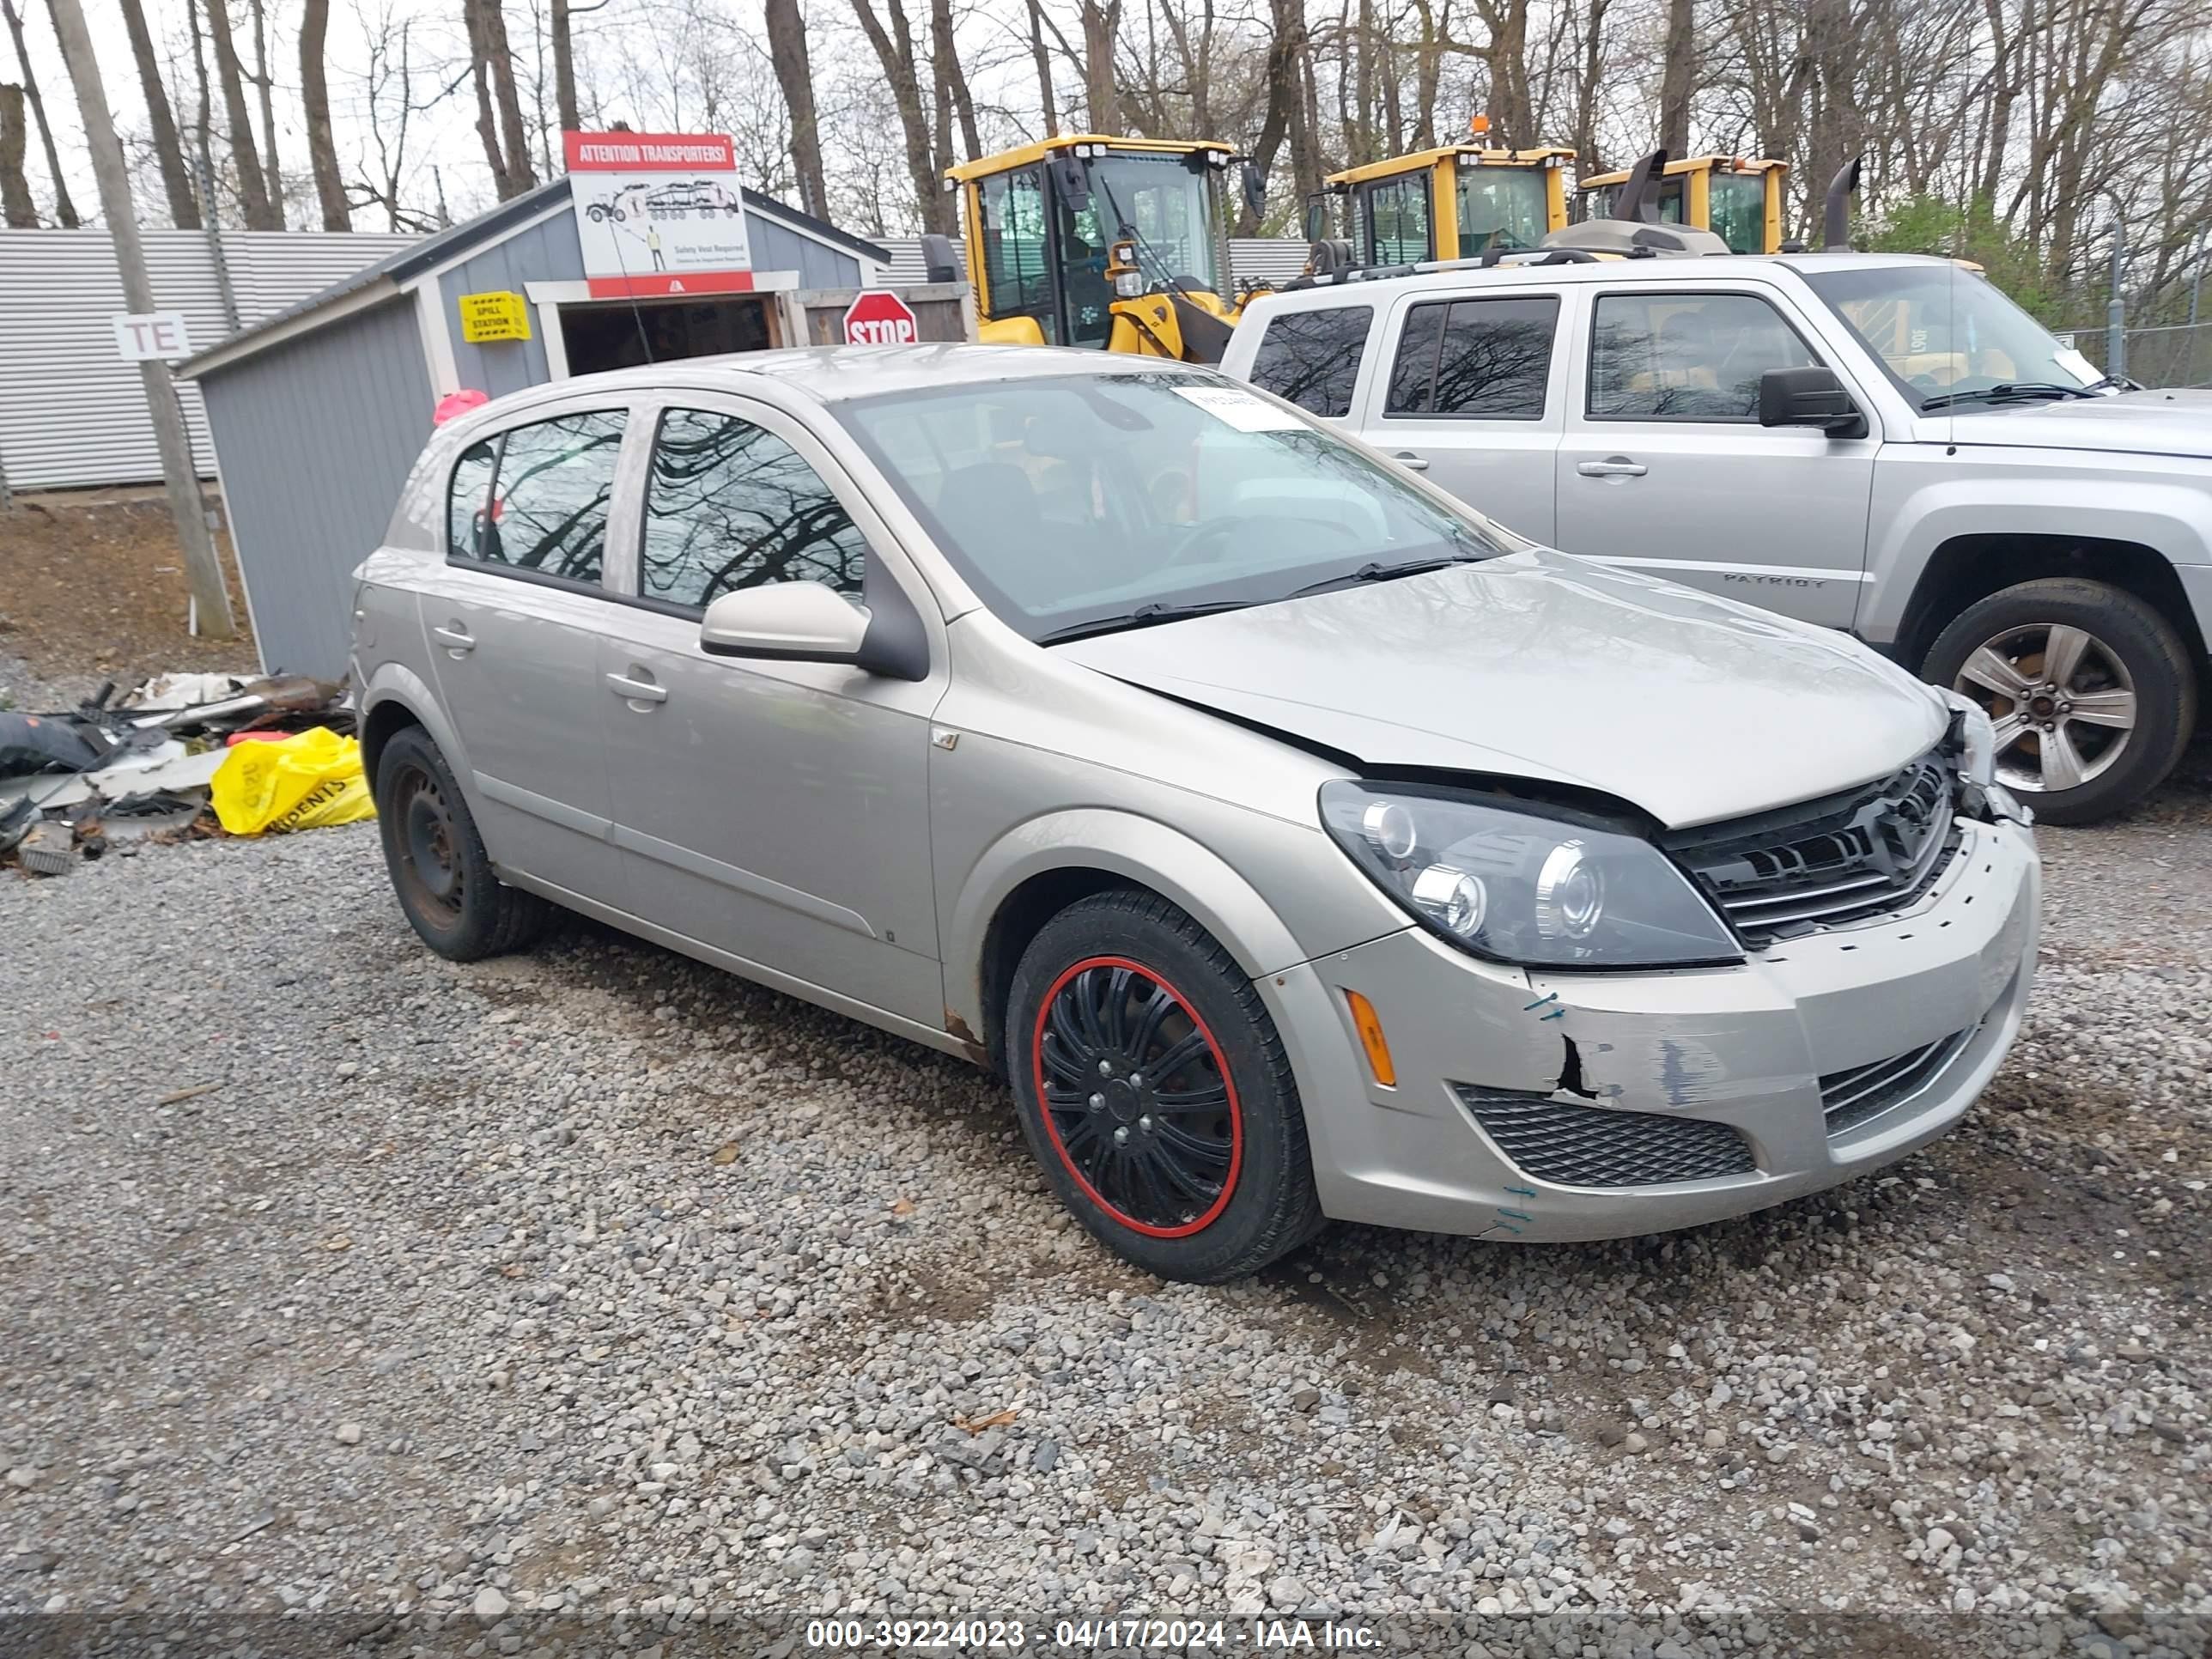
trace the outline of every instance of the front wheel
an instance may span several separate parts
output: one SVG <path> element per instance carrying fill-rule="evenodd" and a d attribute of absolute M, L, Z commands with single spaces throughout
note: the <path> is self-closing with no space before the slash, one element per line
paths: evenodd
<path fill-rule="evenodd" d="M 1181 910 L 1154 895 L 1114 890 L 1080 900 L 1048 922 L 1024 952 L 1012 984 L 1006 1018 L 1008 1059 L 1026 1139 L 1059 1196 L 1091 1232 L 1132 1263 L 1164 1279 L 1215 1284 L 1252 1273 L 1313 1236 L 1322 1224 L 1298 1097 L 1281 1042 L 1255 989 L 1224 949 Z"/>
<path fill-rule="evenodd" d="M 1966 610 L 1937 637 L 1923 665 L 1923 677 L 1972 698 L 1988 712 L 1996 728 L 1997 780 L 2021 796 L 2039 818 L 2060 825 L 2091 823 L 2132 805 L 2162 781 L 2176 765 L 2194 727 L 2197 686 L 2189 652 L 2173 628 L 2144 599 L 2106 584 L 2075 577 L 2025 582 L 1991 595 Z"/>

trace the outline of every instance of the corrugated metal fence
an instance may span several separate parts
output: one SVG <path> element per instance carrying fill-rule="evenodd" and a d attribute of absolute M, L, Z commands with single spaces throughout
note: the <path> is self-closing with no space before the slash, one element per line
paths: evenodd
<path fill-rule="evenodd" d="M 159 460 L 137 367 L 119 359 L 110 319 L 125 309 L 109 237 L 104 230 L 0 230 L 0 465 L 15 490 L 130 483 L 159 479 Z M 326 287 L 417 239 L 386 234 L 222 232 L 224 258 L 243 325 L 247 326 Z M 199 231 L 148 230 L 144 238 L 157 305 L 186 313 L 195 349 L 212 345 L 228 333 L 207 239 Z M 213 475 L 213 457 L 197 386 L 179 386 L 196 455 L 204 474 Z"/>

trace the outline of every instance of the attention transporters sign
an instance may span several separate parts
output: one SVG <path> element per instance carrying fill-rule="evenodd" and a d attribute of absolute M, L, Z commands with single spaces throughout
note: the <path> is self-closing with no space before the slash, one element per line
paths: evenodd
<path fill-rule="evenodd" d="M 754 286 L 745 216 L 731 139 L 726 136 L 568 131 L 563 136 L 574 219 L 592 297 L 611 299 L 750 291 Z"/>

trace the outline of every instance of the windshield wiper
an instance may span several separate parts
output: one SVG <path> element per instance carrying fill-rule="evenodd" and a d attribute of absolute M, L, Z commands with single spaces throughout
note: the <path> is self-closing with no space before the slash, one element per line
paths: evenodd
<path fill-rule="evenodd" d="M 1459 564 L 1479 562 L 1490 556 L 1483 554 L 1463 553 L 1437 556 L 1426 556 L 1391 564 L 1370 562 L 1354 570 L 1307 584 L 1283 596 L 1286 599 L 1294 599 L 1356 584 L 1374 582 L 1422 574 Z"/>
<path fill-rule="evenodd" d="M 1220 600 L 1209 602 L 1172 605 L 1155 602 L 1140 605 L 1129 611 L 1097 617 L 1054 629 L 1036 637 L 1034 643 L 1043 645 L 1250 607 L 1254 600 Z"/>
<path fill-rule="evenodd" d="M 1956 392 L 1939 394 L 1923 400 L 1920 406 L 1921 413 L 1970 402 L 2001 402 L 2047 398 L 2084 398 L 2095 397 L 2095 392 L 2085 386 L 2048 382 L 2014 382 Z"/>

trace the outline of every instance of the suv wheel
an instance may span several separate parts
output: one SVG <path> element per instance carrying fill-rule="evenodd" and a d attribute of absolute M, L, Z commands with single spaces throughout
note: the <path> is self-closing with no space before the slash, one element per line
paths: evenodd
<path fill-rule="evenodd" d="M 1116 890 L 1080 900 L 1048 922 L 1024 951 L 1011 988 L 1006 1020 L 1009 1066 L 1029 1146 L 1060 1199 L 1094 1235 L 1133 1264 L 1165 1279 L 1215 1284 L 1251 1273 L 1313 1236 L 1323 1224 L 1310 1168 L 1301 1108 L 1284 1048 L 1255 990 L 1225 951 L 1184 913 L 1157 896 Z"/>
<path fill-rule="evenodd" d="M 2185 747 L 2195 721 L 2196 680 L 2187 649 L 2173 629 L 2142 599 L 2102 583 L 2072 577 L 2033 580 L 2002 591 L 1970 606 L 1939 635 L 1922 666 L 1924 678 L 1974 699 L 1989 713 L 1996 729 L 1998 778 L 2045 821 L 2067 825 L 2097 821 L 2138 800 L 2167 776 Z"/>
<path fill-rule="evenodd" d="M 380 754 L 374 793 L 383 851 L 400 907 L 416 933 L 432 950 L 452 961 L 471 961 L 525 947 L 540 935 L 555 911 L 548 901 L 498 881 L 462 793 L 437 746 L 420 726 L 410 726 L 393 735 Z"/>

